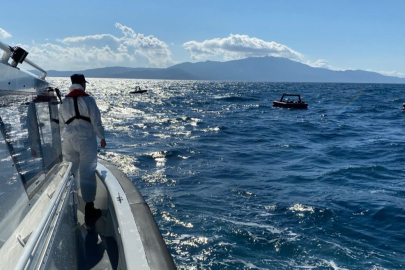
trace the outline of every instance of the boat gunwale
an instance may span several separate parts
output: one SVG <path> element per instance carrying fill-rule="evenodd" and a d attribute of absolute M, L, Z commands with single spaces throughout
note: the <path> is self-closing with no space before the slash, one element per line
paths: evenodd
<path fill-rule="evenodd" d="M 145 253 L 150 269 L 165 269 L 169 270 L 173 269 L 177 269 L 160 231 L 152 214 L 149 207 L 144 199 L 142 195 L 134 184 L 123 172 L 107 161 L 103 160 L 99 160 L 98 162 L 109 170 L 121 187 L 124 192 L 127 199 L 144 248 Z M 101 173 L 99 172 L 100 176 L 102 177 Z"/>

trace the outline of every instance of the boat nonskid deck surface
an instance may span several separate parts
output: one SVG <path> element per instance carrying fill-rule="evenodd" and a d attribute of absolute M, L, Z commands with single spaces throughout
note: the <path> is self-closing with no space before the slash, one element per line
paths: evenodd
<path fill-rule="evenodd" d="M 80 195 L 79 198 L 79 203 L 77 207 L 77 242 L 79 250 L 78 255 L 78 261 L 77 265 L 79 270 L 96 269 L 118 269 L 119 257 L 119 253 L 117 243 L 113 236 L 109 236 L 105 235 L 106 224 L 108 215 L 109 215 L 108 210 L 102 210 L 102 216 L 96 219 L 85 219 L 85 203 Z"/>

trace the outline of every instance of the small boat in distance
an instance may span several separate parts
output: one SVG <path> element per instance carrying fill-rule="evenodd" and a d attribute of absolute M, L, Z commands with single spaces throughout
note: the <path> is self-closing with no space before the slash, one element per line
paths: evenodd
<path fill-rule="evenodd" d="M 403 110 L 405 110 L 405 103 L 403 103 Z"/>
<path fill-rule="evenodd" d="M 294 109 L 307 109 L 308 105 L 308 104 L 302 101 L 300 95 L 296 94 L 283 94 L 280 100 L 277 100 L 273 101 L 273 107 L 278 107 Z M 298 101 L 288 100 L 283 100 L 285 96 L 286 97 L 290 97 L 288 96 L 298 97 Z"/>
<path fill-rule="evenodd" d="M 147 90 L 143 90 L 139 87 L 141 86 L 136 86 L 135 89 L 135 91 L 131 91 L 130 94 L 134 94 L 143 93 L 147 92 Z"/>

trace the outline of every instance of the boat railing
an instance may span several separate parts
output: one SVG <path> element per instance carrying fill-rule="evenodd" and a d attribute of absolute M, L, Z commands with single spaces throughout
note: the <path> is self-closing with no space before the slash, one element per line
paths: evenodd
<path fill-rule="evenodd" d="M 3 43 L 0 40 L 0 50 L 1 48 L 4 52 L 1 59 L 1 63 L 6 64 L 8 64 L 8 62 L 11 57 L 12 53 L 12 49 L 7 44 Z M 36 69 L 42 73 L 41 76 L 38 77 L 43 80 L 46 78 L 47 74 L 47 72 L 43 69 L 28 59 L 25 59 L 24 62 Z"/>
<path fill-rule="evenodd" d="M 41 72 L 42 72 L 42 75 L 38 77 L 43 80 L 46 78 L 47 74 L 47 72 L 43 69 L 28 59 L 27 58 L 24 62 L 35 68 Z"/>
<path fill-rule="evenodd" d="M 11 55 L 11 50 L 9 46 L 5 44 L 0 41 L 0 50 L 1 48 L 4 52 L 2 57 L 1 60 L 2 63 L 7 64 L 9 59 L 10 59 Z"/>
<path fill-rule="evenodd" d="M 28 241 L 24 247 L 24 251 L 19 260 L 15 269 L 22 270 L 26 269 L 28 264 L 33 263 L 29 261 L 32 260 L 33 256 L 34 250 L 42 233 L 52 214 L 56 213 L 58 204 L 68 182 L 67 180 L 70 176 L 70 172 L 72 165 L 70 162 L 65 170 L 63 175 L 60 175 L 62 178 L 61 182 L 59 186 L 51 196 L 51 200 L 48 208 L 44 214 L 40 222 L 36 228 L 29 237 Z"/>

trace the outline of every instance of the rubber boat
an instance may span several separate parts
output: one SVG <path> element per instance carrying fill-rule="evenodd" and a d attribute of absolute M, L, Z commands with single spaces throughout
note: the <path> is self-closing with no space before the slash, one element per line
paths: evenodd
<path fill-rule="evenodd" d="M 405 103 L 403 103 L 403 110 L 405 110 Z"/>
<path fill-rule="evenodd" d="M 300 95 L 296 94 L 283 94 L 280 100 L 277 100 L 273 101 L 273 105 L 274 107 L 278 107 L 294 109 L 307 109 L 308 105 L 308 104 L 302 101 Z M 298 97 L 298 101 L 288 100 L 284 100 L 285 97 Z"/>
<path fill-rule="evenodd" d="M 143 90 L 138 86 L 136 86 L 135 91 L 131 91 L 130 94 L 136 94 L 143 93 L 147 92 L 147 90 Z"/>
<path fill-rule="evenodd" d="M 8 46 L 0 41 L 1 52 L 0 73 L 0 171 L 0 269 L 160 269 L 177 269 L 147 204 L 139 191 L 125 174 L 108 162 L 99 160 L 96 173 L 97 181 L 96 207 L 102 210 L 102 216 L 96 220 L 88 221 L 84 219 L 84 204 L 79 187 L 71 173 L 72 163 L 63 162 L 61 148 L 61 138 L 59 129 L 58 106 L 61 92 L 46 81 L 46 71 L 26 58 L 28 53 L 21 48 Z M 39 77 L 17 66 L 23 62 L 42 72 Z"/>

